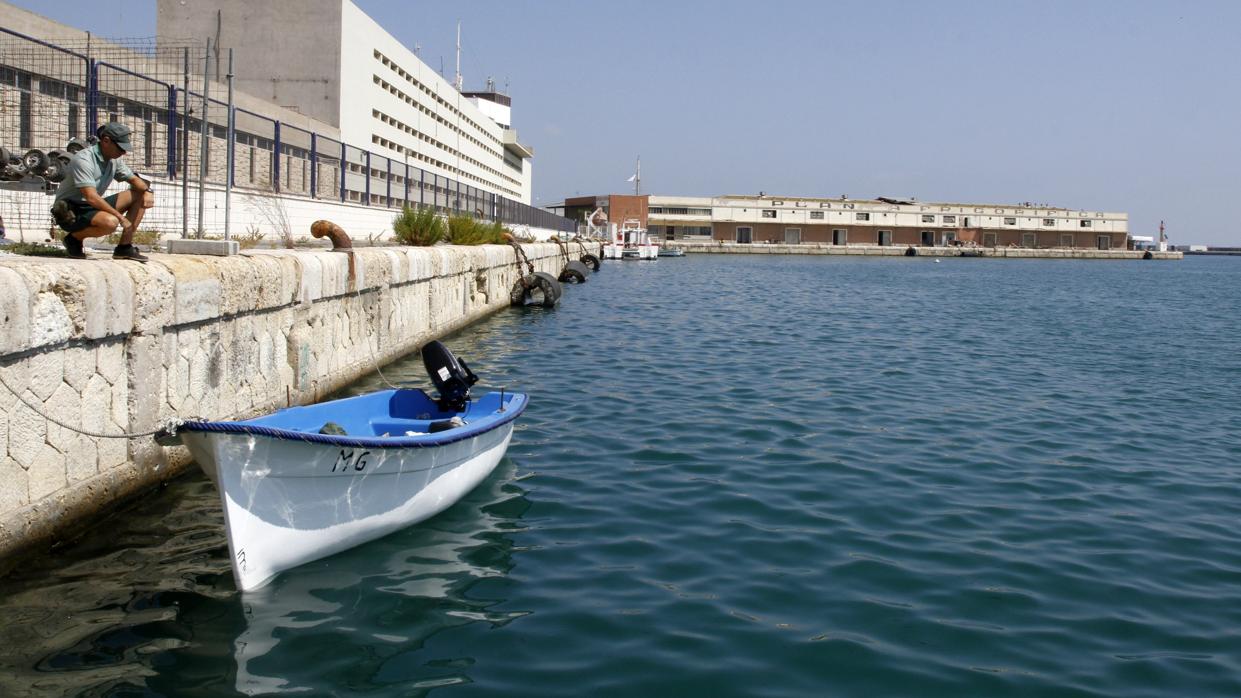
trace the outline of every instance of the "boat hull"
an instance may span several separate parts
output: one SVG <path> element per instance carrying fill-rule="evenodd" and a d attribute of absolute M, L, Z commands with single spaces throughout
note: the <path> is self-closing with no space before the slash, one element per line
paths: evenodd
<path fill-rule="evenodd" d="M 186 432 L 179 436 L 218 489 L 226 517 L 226 531 L 234 576 L 239 590 L 250 591 L 266 585 L 281 571 L 343 551 L 426 519 L 448 508 L 485 479 L 505 455 L 514 425 L 510 422 L 452 443 L 416 448 L 371 448 L 295 441 L 258 434 L 238 433 Z"/>

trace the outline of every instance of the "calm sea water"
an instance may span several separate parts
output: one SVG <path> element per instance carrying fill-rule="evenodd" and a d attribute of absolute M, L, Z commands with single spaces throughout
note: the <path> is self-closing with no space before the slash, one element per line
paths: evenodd
<path fill-rule="evenodd" d="M 717 696 L 1237 696 L 1241 682 L 1241 259 L 1191 258 L 1176 263 L 711 256 L 608 264 L 584 286 L 569 287 L 558 311 L 505 311 L 447 340 L 488 383 L 533 394 L 505 462 L 468 498 L 430 522 L 280 576 L 270 588 L 242 598 L 233 588 L 216 494 L 200 474 L 189 475 L 100 527 L 99 533 L 1 582 L 0 693 L 215 696 L 294 692 L 310 695 Z M 426 385 L 416 356 L 387 369 L 388 376 Z"/>

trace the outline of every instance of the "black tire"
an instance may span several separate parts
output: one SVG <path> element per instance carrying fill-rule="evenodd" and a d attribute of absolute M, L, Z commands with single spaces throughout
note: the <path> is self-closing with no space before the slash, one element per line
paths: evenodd
<path fill-rule="evenodd" d="M 581 263 L 588 267 L 591 271 L 596 272 L 600 269 L 601 263 L 599 258 L 589 253 L 585 253 L 580 259 Z"/>
<path fill-rule="evenodd" d="M 0 146 L 0 171 L 10 162 L 11 154 L 2 146 Z"/>
<path fill-rule="evenodd" d="M 34 175 L 41 175 L 51 162 L 46 153 L 37 149 L 31 149 L 26 152 L 23 159 L 27 172 Z"/>
<path fill-rule="evenodd" d="M 511 289 L 510 296 L 511 304 L 517 306 L 536 305 L 546 308 L 552 308 L 557 304 L 561 296 L 562 288 L 556 278 L 545 272 L 536 272 L 518 280 Z"/>
<path fill-rule="evenodd" d="M 572 260 L 566 264 L 559 277 L 559 282 L 570 283 L 585 283 L 590 270 L 580 261 Z"/>
<path fill-rule="evenodd" d="M 905 256 L 911 257 L 919 255 L 915 247 L 909 246 L 904 253 Z"/>
<path fill-rule="evenodd" d="M 535 272 L 534 275 L 543 281 L 537 283 L 539 289 L 542 294 L 542 301 L 541 306 L 547 308 L 554 307 L 559 301 L 562 295 L 562 286 L 550 273 L 544 272 Z"/>

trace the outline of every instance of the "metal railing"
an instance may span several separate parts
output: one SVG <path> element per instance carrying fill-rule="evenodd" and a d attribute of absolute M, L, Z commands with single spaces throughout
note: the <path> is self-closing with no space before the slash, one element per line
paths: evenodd
<path fill-rule="evenodd" d="M 211 97 L 203 99 L 204 73 L 210 70 L 210 55 L 202 43 L 151 42 L 138 47 L 101 42 L 68 49 L 0 26 L 0 145 L 19 158 L 27 150 L 61 151 L 70 138 L 84 139 L 106 121 L 119 121 L 132 127 L 134 148 L 126 160 L 136 171 L 177 182 L 185 189 L 206 184 L 237 187 L 250 195 L 268 192 L 389 209 L 429 206 L 448 214 L 466 213 L 507 224 L 573 232 L 574 221 L 527 204 L 368 150 Z M 191 221 L 188 206 L 182 206 L 182 229 L 202 230 L 202 219 Z M 230 147 L 228 126 L 230 109 L 236 122 Z"/>

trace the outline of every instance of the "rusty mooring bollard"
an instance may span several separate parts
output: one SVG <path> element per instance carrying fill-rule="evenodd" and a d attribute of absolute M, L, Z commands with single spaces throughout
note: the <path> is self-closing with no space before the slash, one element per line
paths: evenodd
<path fill-rule="evenodd" d="M 313 237 L 318 239 L 319 238 L 327 237 L 332 243 L 335 250 L 352 248 L 352 242 L 350 237 L 339 225 L 327 220 L 318 220 L 311 224 L 310 230 Z"/>

